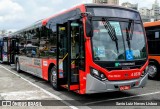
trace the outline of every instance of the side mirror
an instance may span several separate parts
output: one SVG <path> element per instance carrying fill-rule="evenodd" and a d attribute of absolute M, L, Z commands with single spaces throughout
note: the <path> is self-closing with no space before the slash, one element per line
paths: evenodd
<path fill-rule="evenodd" d="M 91 18 L 87 18 L 86 23 L 86 33 L 87 37 L 92 37 L 93 35 L 93 28 Z"/>

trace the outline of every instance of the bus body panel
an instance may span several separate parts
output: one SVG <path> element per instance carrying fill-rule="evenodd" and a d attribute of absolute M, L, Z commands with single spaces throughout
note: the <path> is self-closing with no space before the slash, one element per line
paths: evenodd
<path fill-rule="evenodd" d="M 149 59 L 152 60 L 156 60 L 160 65 L 160 56 L 155 56 L 149 55 Z"/>
<path fill-rule="evenodd" d="M 56 65 L 55 62 L 56 64 L 56 60 L 54 59 L 43 59 L 33 58 L 22 56 L 16 56 L 18 59 L 20 63 L 20 68 L 21 70 L 29 73 L 38 77 L 43 78 L 43 79 L 48 81 L 48 73 L 49 67 L 51 64 Z"/>
<path fill-rule="evenodd" d="M 8 62 L 8 56 L 5 52 L 5 55 L 3 52 L 2 58 L 2 62 Z"/>
<path fill-rule="evenodd" d="M 96 79 L 92 76 L 89 73 L 87 76 L 87 80 L 86 93 L 88 94 L 95 93 L 110 92 L 116 91 L 120 91 L 120 87 L 123 86 L 130 86 L 130 89 L 138 88 L 140 87 L 144 87 L 146 85 L 148 78 L 148 74 L 147 74 L 142 78 L 134 79 L 134 80 L 118 81 L 101 81 Z"/>
<path fill-rule="evenodd" d="M 43 79 L 44 79 L 48 81 L 48 78 L 49 74 L 48 76 L 49 72 L 50 71 L 48 71 L 51 64 L 55 66 L 56 64 L 56 60 L 54 59 L 42 59 L 42 65 Z"/>
<path fill-rule="evenodd" d="M 20 65 L 20 69 L 33 75 L 37 76 L 41 78 L 43 78 L 42 73 L 42 66 L 41 62 L 42 64 L 42 59 L 39 59 L 22 56 L 19 56 L 18 59 Z"/>

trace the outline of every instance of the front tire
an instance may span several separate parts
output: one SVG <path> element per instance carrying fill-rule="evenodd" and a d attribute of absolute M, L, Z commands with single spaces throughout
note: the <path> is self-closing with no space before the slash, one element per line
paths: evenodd
<path fill-rule="evenodd" d="M 159 75 L 159 70 L 160 72 L 159 67 L 156 63 L 151 62 L 150 64 L 149 62 L 148 70 L 149 76 L 148 74 L 149 78 L 150 79 L 158 79 Z"/>
<path fill-rule="evenodd" d="M 57 71 L 55 67 L 52 67 L 49 74 L 50 74 L 50 83 L 53 88 L 54 89 L 58 91 L 60 89 L 57 83 L 58 83 L 57 75 Z"/>

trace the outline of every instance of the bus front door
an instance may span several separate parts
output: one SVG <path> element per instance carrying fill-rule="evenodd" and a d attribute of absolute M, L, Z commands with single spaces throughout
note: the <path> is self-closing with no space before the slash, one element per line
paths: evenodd
<path fill-rule="evenodd" d="M 58 25 L 57 27 L 58 32 L 57 45 L 59 49 L 58 48 L 59 53 L 57 53 L 58 61 L 57 65 L 59 65 L 57 69 L 60 69 L 56 71 L 60 73 L 59 74 L 60 76 L 62 72 L 59 70 L 63 70 L 63 74 L 62 75 L 64 76 L 63 81 L 65 84 L 66 88 L 68 88 L 68 90 L 78 90 L 79 88 L 79 70 L 80 66 L 79 65 L 81 52 L 80 48 L 81 40 L 80 35 L 81 37 L 80 28 L 82 27 L 80 21 L 68 21 L 68 22 L 62 25 Z M 60 77 L 61 76 L 57 77 L 60 78 Z"/>

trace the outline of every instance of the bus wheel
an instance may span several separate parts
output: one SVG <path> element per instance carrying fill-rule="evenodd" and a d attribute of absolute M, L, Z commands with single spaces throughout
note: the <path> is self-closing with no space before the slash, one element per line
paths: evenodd
<path fill-rule="evenodd" d="M 149 79 L 157 79 L 158 78 L 158 74 L 159 70 L 158 65 L 157 65 L 154 63 L 150 63 L 148 67 Z"/>
<path fill-rule="evenodd" d="M 16 70 L 19 74 L 21 70 L 20 69 L 20 65 L 18 59 L 16 62 Z"/>
<path fill-rule="evenodd" d="M 52 67 L 50 71 L 50 82 L 52 86 L 55 90 L 59 90 L 59 88 L 57 84 L 57 72 L 55 67 Z"/>

